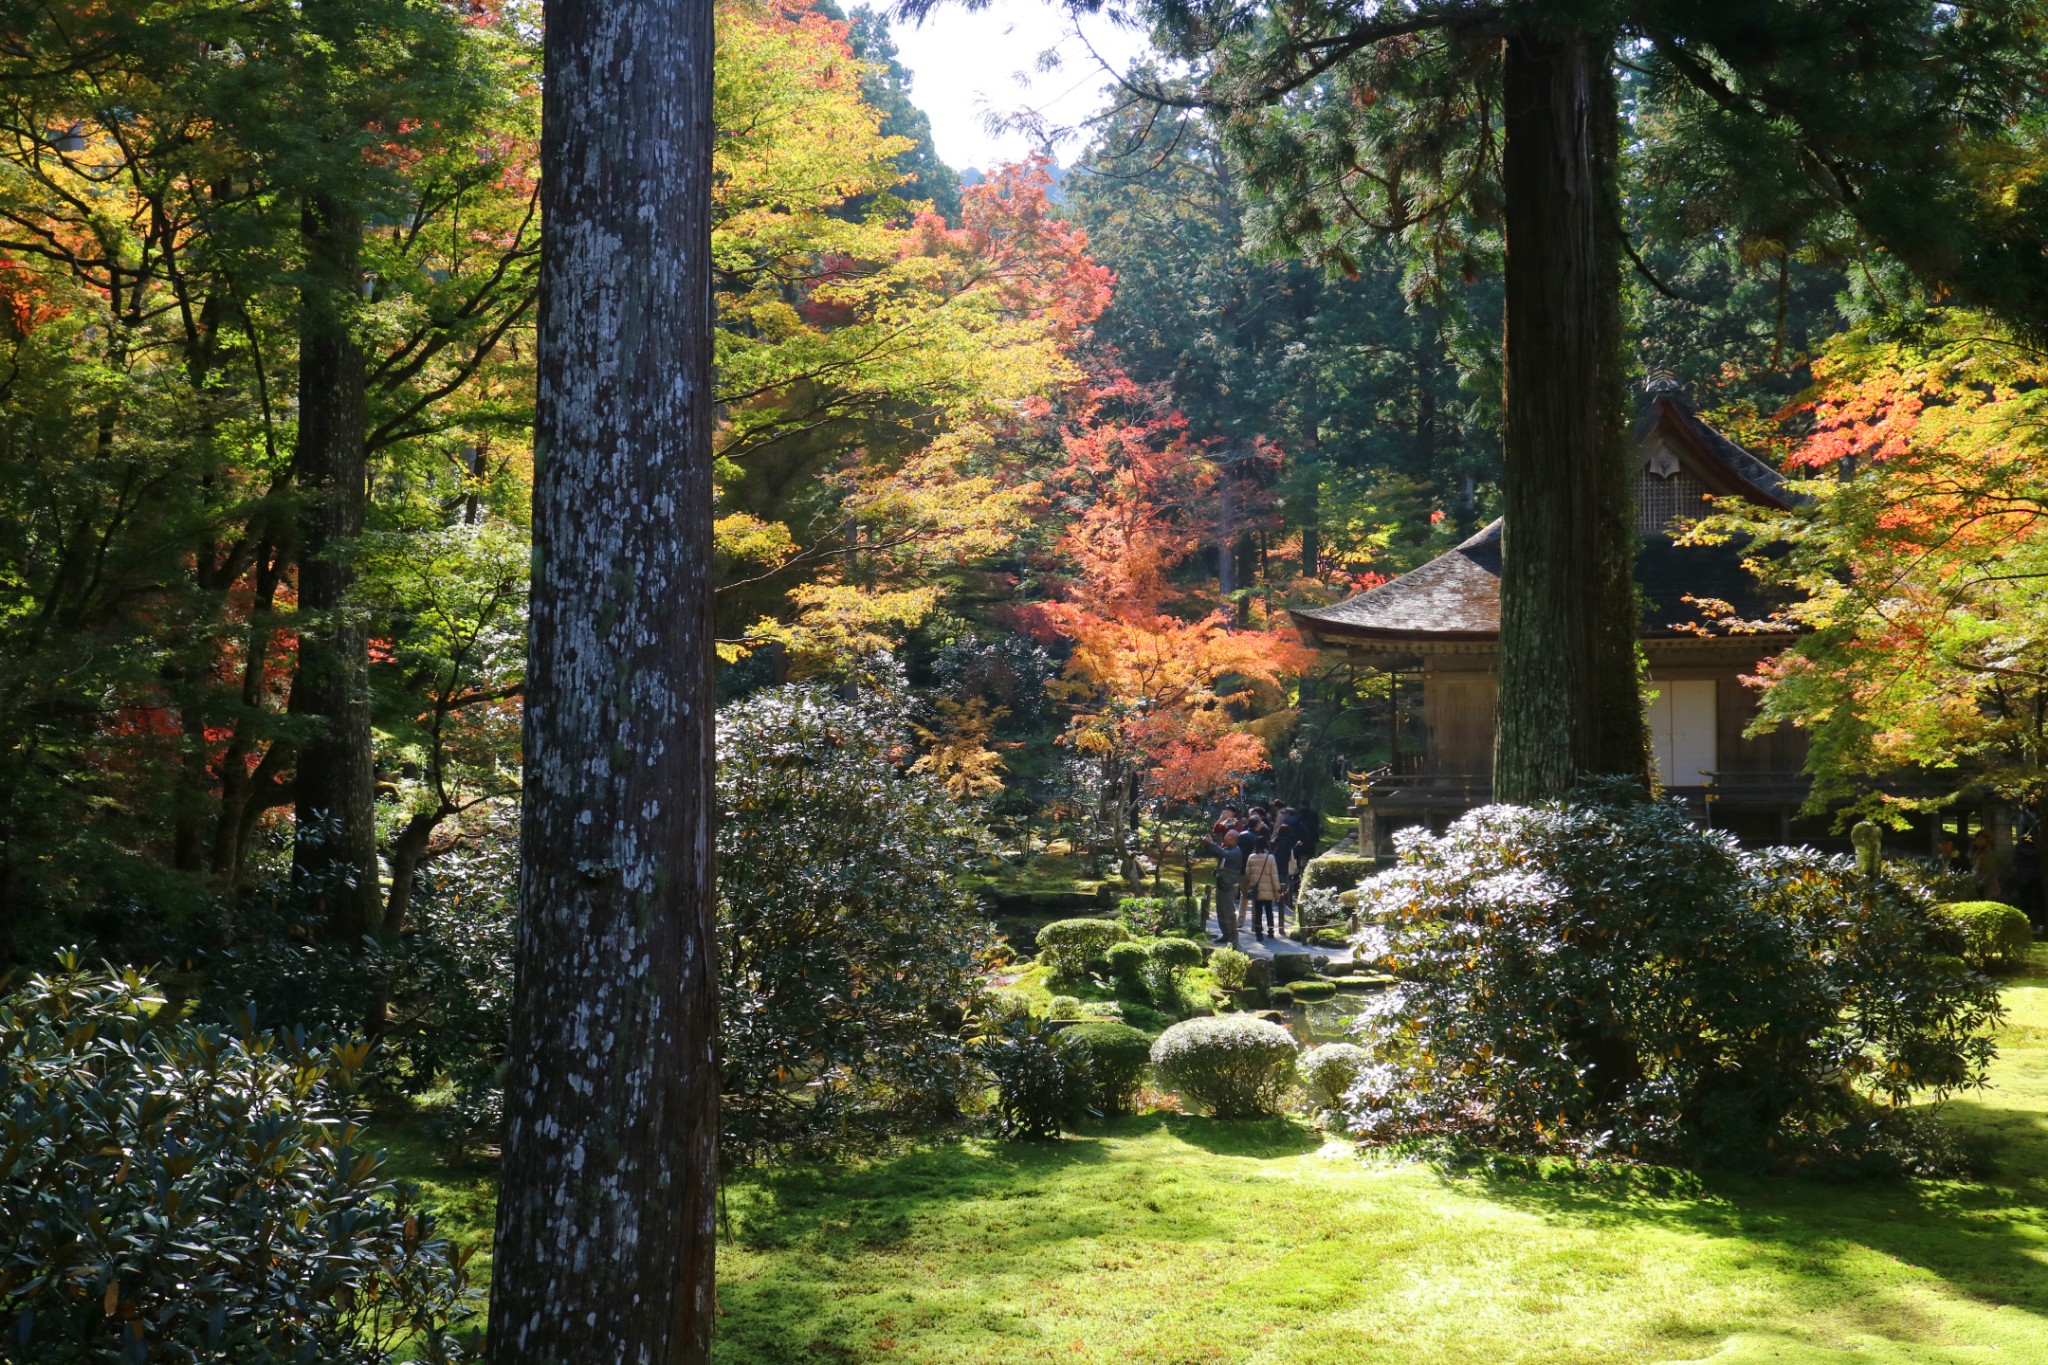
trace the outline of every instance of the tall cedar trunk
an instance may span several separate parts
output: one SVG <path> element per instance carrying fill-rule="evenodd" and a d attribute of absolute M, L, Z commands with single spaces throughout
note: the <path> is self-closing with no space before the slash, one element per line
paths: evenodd
<path fill-rule="evenodd" d="M 340 198 L 309 194 L 301 220 L 308 278 L 301 299 L 298 436 L 294 472 L 306 498 L 300 526 L 298 605 L 307 623 L 301 630 L 288 711 L 310 724 L 299 752 L 294 790 L 296 823 L 294 874 L 341 935 L 353 938 L 381 921 L 374 814 L 374 780 L 366 627 L 347 602 L 355 578 L 349 545 L 363 533 L 367 492 L 365 357 L 350 328 L 349 307 L 360 286 L 361 217 Z"/>
<path fill-rule="evenodd" d="M 1647 747 L 1635 666 L 1634 534 L 1626 458 L 1615 179 L 1618 109 L 1608 43 L 1579 31 L 1528 29 L 1507 40 L 1504 84 L 1506 245 L 1504 528 L 1495 794 L 1503 801 L 1528 802 L 1561 796 L 1589 774 L 1616 774 L 1647 780 Z"/>
<path fill-rule="evenodd" d="M 713 910 L 709 187 L 711 172 L 712 11 L 710 0 L 590 0 L 549 10 L 542 142 L 544 242 L 539 314 L 537 459 L 516 1003 L 492 1296 L 491 1359 L 498 1365 L 599 1361 L 651 1365 L 706 1361 L 711 1337 L 718 1104 L 716 961 Z"/>

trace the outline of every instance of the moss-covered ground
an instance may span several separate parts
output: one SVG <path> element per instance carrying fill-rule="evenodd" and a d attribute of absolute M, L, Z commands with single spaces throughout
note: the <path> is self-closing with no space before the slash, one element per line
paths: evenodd
<path fill-rule="evenodd" d="M 1720 1178 L 1592 1183 L 1501 1175 L 1451 1176 L 1425 1165 L 1360 1155 L 1295 1123 L 1228 1124 L 1171 1115 L 1141 1116 L 1043 1146 L 973 1140 L 831 1170 L 792 1169 L 736 1184 L 730 1195 L 731 1240 L 720 1247 L 720 1334 L 714 1359 L 726 1365 L 850 1362 L 1324 1365 L 1382 1362 L 2048 1362 L 2048 958 L 2037 948 L 2034 974 L 2014 982 L 1994 1087 L 1950 1106 L 1955 1122 L 1988 1141 L 1990 1166 L 1981 1181 L 1925 1184 Z M 451 1226 L 487 1223 L 488 1193 L 480 1170 L 419 1170 L 454 1207 Z M 403 1125 L 390 1130 L 408 1167 L 427 1164 Z"/>

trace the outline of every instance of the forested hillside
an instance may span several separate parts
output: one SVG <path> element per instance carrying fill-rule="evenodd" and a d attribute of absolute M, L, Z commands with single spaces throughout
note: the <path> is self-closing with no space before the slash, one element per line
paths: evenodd
<path fill-rule="evenodd" d="M 1500 223 L 1483 193 L 1388 233 L 1351 228 L 1313 249 L 1224 143 L 1215 116 L 1123 100 L 1105 108 L 1052 204 L 1045 161 L 1004 168 L 965 191 L 937 157 L 881 14 L 732 3 L 721 7 L 716 207 L 719 694 L 730 701 L 791 677 L 877 690 L 910 707 L 922 765 L 994 814 L 1012 842 L 1055 833 L 1117 863 L 1150 825 L 1242 785 L 1336 812 L 1344 773 L 1384 756 L 1388 685 L 1321 664 L 1295 646 L 1284 609 L 1331 602 L 1420 563 L 1499 512 Z M 531 11 L 495 3 L 458 11 L 395 6 L 379 44 L 342 51 L 307 18 L 175 7 L 131 17 L 91 44 L 54 11 L 22 28 L 7 87 L 5 548 L 0 867 L 13 957 L 83 937 L 113 943 L 298 881 L 355 931 L 403 926 L 424 870 L 501 835 L 516 795 L 531 424 L 538 72 Z M 1794 435 L 1813 347 L 1845 319 L 1909 303 L 1911 284 L 1853 239 L 1764 236 L 1667 142 L 1644 139 L 1622 166 L 1640 264 L 1627 283 L 1636 372 L 1670 371 L 1718 421 L 1766 446 Z M 1646 99 L 1632 117 L 1666 124 L 1686 115 Z"/>

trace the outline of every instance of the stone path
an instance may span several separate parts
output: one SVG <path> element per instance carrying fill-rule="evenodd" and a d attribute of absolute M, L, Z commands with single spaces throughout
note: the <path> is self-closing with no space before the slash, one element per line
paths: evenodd
<path fill-rule="evenodd" d="M 1307 945 L 1287 935 L 1271 936 L 1262 940 L 1249 933 L 1240 931 L 1239 949 L 1254 959 L 1269 959 L 1277 954 L 1304 953 L 1321 955 L 1333 962 L 1349 962 L 1352 958 L 1351 948 L 1329 948 Z M 1205 927 L 1209 940 L 1213 943 L 1220 942 L 1220 931 L 1216 917 L 1212 910 Z M 1291 914 L 1288 923 L 1293 924 Z"/>

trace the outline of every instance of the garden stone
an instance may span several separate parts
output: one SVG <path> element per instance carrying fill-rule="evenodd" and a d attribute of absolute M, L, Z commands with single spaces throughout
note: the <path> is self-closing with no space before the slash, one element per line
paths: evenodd
<path fill-rule="evenodd" d="M 1316 963 L 1313 955 L 1305 952 L 1281 952 L 1274 954 L 1271 960 L 1272 976 L 1275 984 L 1285 984 L 1315 974 Z"/>

